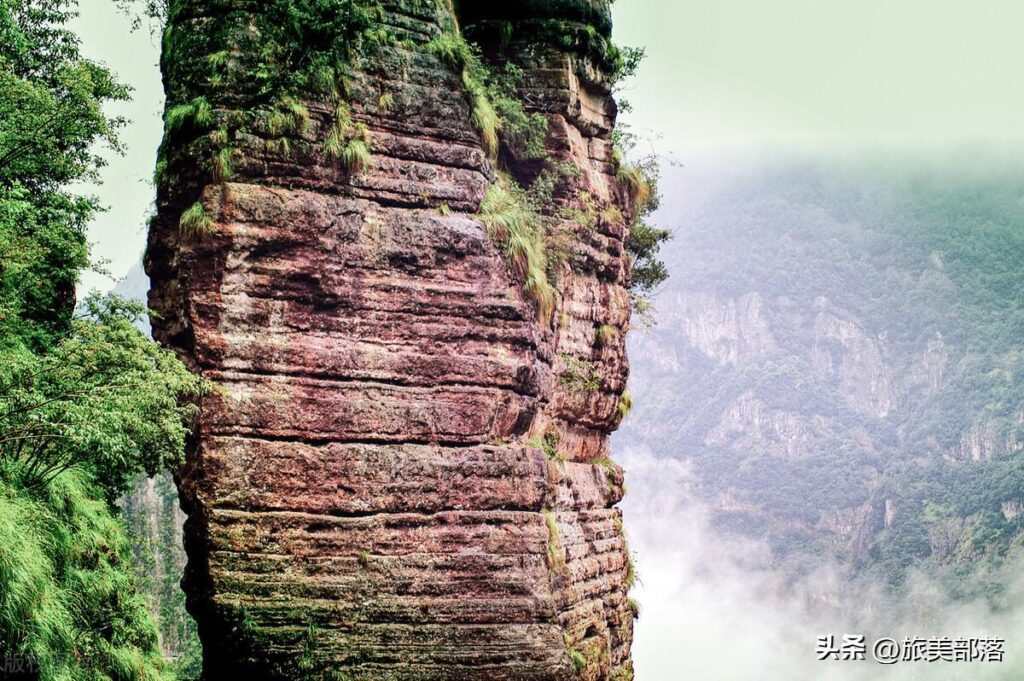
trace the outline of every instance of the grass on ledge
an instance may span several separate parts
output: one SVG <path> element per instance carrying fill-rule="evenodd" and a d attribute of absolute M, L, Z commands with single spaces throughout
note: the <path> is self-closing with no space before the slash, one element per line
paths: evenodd
<path fill-rule="evenodd" d="M 503 247 L 514 274 L 524 281 L 523 291 L 536 302 L 540 319 L 550 321 L 555 305 L 555 291 L 548 278 L 546 246 L 544 240 L 544 224 L 540 215 L 530 208 L 520 190 L 504 177 L 488 188 L 481 203 L 479 216 L 492 239 Z"/>
<path fill-rule="evenodd" d="M 211 216 L 207 213 L 205 208 L 201 202 L 198 201 L 181 214 L 179 223 L 180 229 L 183 235 L 188 238 L 200 238 L 213 233 L 214 229 L 214 222 Z"/>

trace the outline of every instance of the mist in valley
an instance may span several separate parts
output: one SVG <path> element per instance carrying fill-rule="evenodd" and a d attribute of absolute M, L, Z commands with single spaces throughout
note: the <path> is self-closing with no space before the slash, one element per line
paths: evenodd
<path fill-rule="evenodd" d="M 958 153 L 853 158 L 836 154 L 669 168 L 662 182 L 663 206 L 655 222 L 674 229 L 675 239 L 662 251 L 673 278 L 655 298 L 657 324 L 631 331 L 632 391 L 636 405 L 614 442 L 616 457 L 627 470 L 628 493 L 623 507 L 641 582 L 636 593 L 642 607 L 635 644 L 637 678 L 723 680 L 1012 679 L 1021 675 L 1024 586 L 1020 559 L 1024 401 L 1021 390 L 1020 348 L 1024 276 L 1024 172 L 1009 156 L 969 148 Z M 1005 638 L 1004 662 L 874 662 L 871 645 L 879 638 Z M 818 661 L 817 637 L 862 634 L 866 639 L 866 661 Z"/>

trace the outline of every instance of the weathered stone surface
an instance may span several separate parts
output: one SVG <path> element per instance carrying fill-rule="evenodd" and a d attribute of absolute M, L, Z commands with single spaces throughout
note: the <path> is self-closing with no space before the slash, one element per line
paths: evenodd
<path fill-rule="evenodd" d="M 353 117 L 368 127 L 373 164 L 353 174 L 319 151 L 332 111 L 326 102 L 308 101 L 312 122 L 304 146 L 280 154 L 256 135 L 240 136 L 232 180 L 216 183 L 202 174 L 191 143 L 172 141 L 147 255 L 155 333 L 221 388 L 202 402 L 198 430 L 180 485 L 188 519 L 186 589 L 203 638 L 207 679 L 484 679 L 631 679 L 632 610 L 626 598 L 632 571 L 616 505 L 623 493 L 622 471 L 606 458 L 628 372 L 623 346 L 629 318 L 626 218 L 561 224 L 574 243 L 570 256 L 556 266 L 558 298 L 553 321 L 542 320 L 475 213 L 494 171 L 480 145 L 459 75 L 421 47 L 453 20 L 441 3 L 387 0 L 382 21 L 408 42 L 380 49 L 360 62 L 348 92 Z M 615 178 L 609 138 L 616 112 L 599 63 L 541 42 L 528 52 L 525 103 L 551 120 L 548 148 L 553 161 L 576 164 L 581 181 L 555 198 L 566 207 L 630 207 Z M 244 16 L 190 3 L 171 22 L 192 30 L 245 26 Z M 179 217 L 198 199 L 213 219 L 212 234 L 188 238 L 178 227 Z M 607 4 L 580 0 L 565 5 L 569 22 L 597 21 L 604 36 Z M 168 76 L 168 93 L 187 102 L 190 84 Z M 521 3 L 523 19 L 558 3 Z M 381 93 L 393 94 L 393 106 L 379 106 Z M 236 106 L 228 96 L 214 108 Z"/>

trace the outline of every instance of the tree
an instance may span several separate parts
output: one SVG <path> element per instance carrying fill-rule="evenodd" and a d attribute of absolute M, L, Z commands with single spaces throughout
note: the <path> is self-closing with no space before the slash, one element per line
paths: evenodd
<path fill-rule="evenodd" d="M 44 681 L 145 680 L 165 678 L 169 671 L 160 657 L 155 627 L 136 589 L 123 528 L 113 501 L 139 472 L 152 473 L 181 461 L 193 399 L 207 390 L 204 381 L 190 374 L 178 359 L 143 336 L 131 324 L 146 310 L 113 297 L 90 297 L 76 316 L 75 288 L 81 270 L 90 265 L 85 226 L 99 208 L 94 198 L 74 195 L 68 188 L 71 182 L 95 179 L 103 163 L 97 152 L 102 146 L 119 150 L 117 132 L 123 121 L 104 115 L 103 104 L 127 98 L 128 91 L 109 70 L 80 56 L 77 37 L 66 27 L 77 6 L 69 0 L 0 0 L 0 653 L 20 657 L 26 676 Z"/>
<path fill-rule="evenodd" d="M 85 236 L 85 225 L 98 208 L 95 199 L 74 195 L 66 189 L 69 182 L 94 179 L 103 162 L 96 152 L 98 142 L 118 149 L 117 132 L 123 121 L 105 116 L 102 109 L 105 102 L 127 99 L 128 92 L 107 69 L 79 56 L 77 38 L 64 25 L 72 17 L 75 4 L 62 0 L 6 0 L 0 3 L 0 337 L 4 346 L 23 344 L 38 352 L 69 329 L 74 306 L 74 290 L 79 271 L 88 266 L 88 251 Z"/>
<path fill-rule="evenodd" d="M 126 490 L 131 480 L 141 471 L 150 475 L 179 464 L 187 432 L 185 424 L 196 408 L 180 400 L 203 393 L 203 381 L 189 372 L 174 355 L 142 336 L 131 323 L 145 310 L 136 304 L 117 299 L 92 297 L 86 301 L 87 317 L 73 321 L 70 334 L 46 353 L 11 353 L 10 362 L 0 369 L 0 474 L 28 489 L 45 486 L 70 468 L 82 468 L 91 474 L 111 502 Z"/>

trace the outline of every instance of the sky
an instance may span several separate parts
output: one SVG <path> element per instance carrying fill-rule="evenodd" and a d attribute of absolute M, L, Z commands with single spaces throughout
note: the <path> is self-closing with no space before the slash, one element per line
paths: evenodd
<path fill-rule="evenodd" d="M 637 78 L 620 94 L 634 105 L 628 119 L 636 131 L 655 142 L 659 151 L 679 162 L 695 166 L 739 162 L 753 155 L 768 156 L 780 149 L 929 147 L 976 142 L 1001 145 L 1024 139 L 1024 89 L 1017 84 L 1024 67 L 1024 41 L 1019 39 L 1019 27 L 1024 24 L 1024 4 L 1011 0 L 789 0 L 618 0 L 614 5 L 617 43 L 645 47 L 648 56 Z M 130 32 L 130 22 L 118 13 L 111 0 L 82 0 L 77 25 L 86 55 L 109 64 L 135 91 L 134 102 L 111 110 L 132 120 L 123 135 L 128 151 L 124 157 L 112 157 L 102 185 L 92 189 L 110 209 L 96 218 L 89 230 L 95 253 L 118 278 L 137 261 L 144 246 L 144 225 L 152 200 L 151 174 L 160 137 L 162 94 L 158 68 L 158 40 L 145 29 Z M 81 288 L 110 288 L 111 278 L 87 273 Z"/>
<path fill-rule="evenodd" d="M 1024 92 L 1016 84 L 1024 62 L 1024 43 L 1018 36 L 1024 16 L 1024 4 L 1010 0 L 778 0 L 765 2 L 750 0 L 620 0 L 614 5 L 617 42 L 646 47 L 648 58 L 638 79 L 626 96 L 635 105 L 634 117 L 660 133 L 677 153 L 757 145 L 925 146 L 1019 139 L 1024 135 Z"/>
<path fill-rule="evenodd" d="M 104 154 L 109 164 L 101 173 L 102 183 L 85 187 L 84 192 L 98 196 L 107 210 L 94 219 L 88 231 L 94 258 L 106 262 L 104 266 L 114 278 L 90 271 L 83 275 L 79 290 L 108 289 L 139 261 L 145 245 L 145 227 L 154 199 L 152 176 L 162 132 L 163 92 L 159 69 L 159 38 L 144 28 L 132 32 L 130 20 L 116 10 L 113 0 L 80 0 L 80 17 L 73 26 L 82 39 L 82 51 L 88 57 L 105 63 L 126 83 L 134 89 L 132 102 L 107 107 L 110 114 L 125 116 L 129 121 L 121 136 L 126 148 L 125 155 Z"/>

